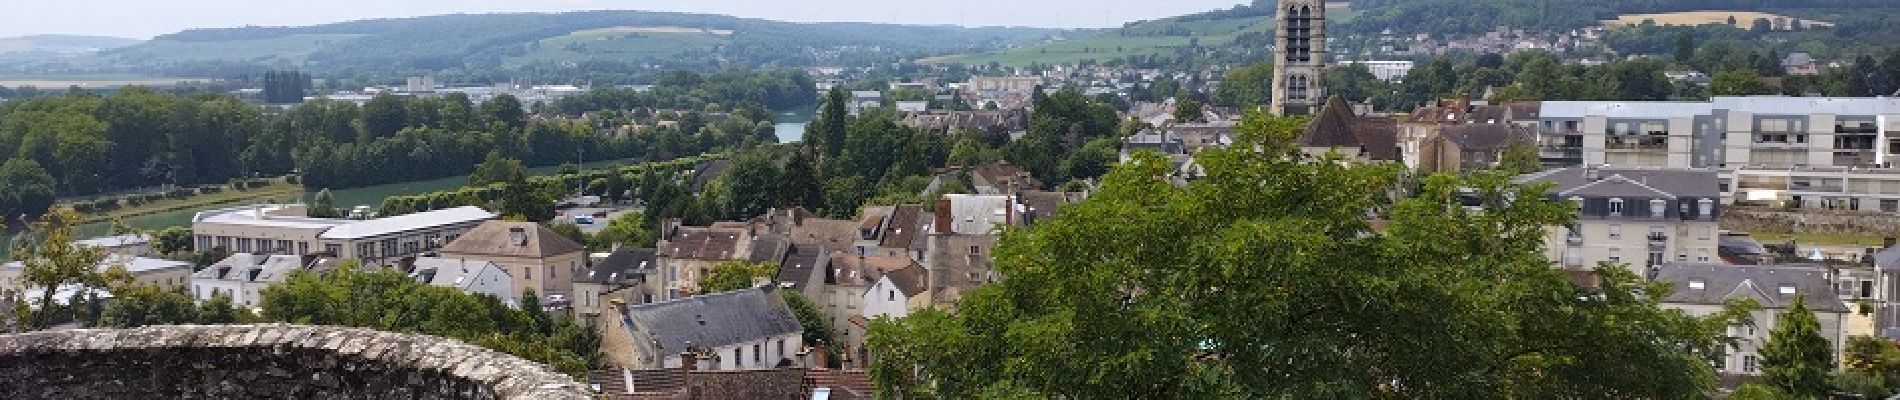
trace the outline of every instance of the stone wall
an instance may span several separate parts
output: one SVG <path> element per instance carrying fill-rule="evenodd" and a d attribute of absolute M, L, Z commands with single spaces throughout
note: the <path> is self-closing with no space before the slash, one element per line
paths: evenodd
<path fill-rule="evenodd" d="M 1786 210 L 1754 207 L 1728 207 L 1724 212 L 1721 223 L 1723 229 L 1748 232 L 1770 232 L 1779 233 L 1798 232 L 1882 237 L 1900 237 L 1900 215 L 1885 213 L 1811 210 L 1790 211 Z"/>
<path fill-rule="evenodd" d="M 284 325 L 229 325 L 225 326 L 166 326 L 119 330 L 82 330 L 48 331 L 0 336 L 0 399 L 88 398 L 287 398 L 366 399 L 590 399 L 582 385 L 544 365 L 449 339 L 351 328 Z"/>

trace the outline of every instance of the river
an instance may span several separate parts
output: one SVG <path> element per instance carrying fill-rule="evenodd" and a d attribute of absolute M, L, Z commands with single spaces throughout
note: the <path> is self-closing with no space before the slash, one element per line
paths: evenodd
<path fill-rule="evenodd" d="M 448 190 L 464 186 L 467 182 L 467 176 L 456 176 L 435 180 L 408 182 L 351 189 L 331 190 L 338 207 L 346 211 L 354 206 L 365 205 L 374 208 L 380 206 L 385 198 Z M 174 226 L 188 226 L 196 213 L 211 209 L 239 206 L 245 203 L 228 203 L 223 204 L 161 212 L 127 218 L 123 221 L 131 227 L 147 230 L 158 230 Z M 802 140 L 806 123 L 812 119 L 814 112 L 781 112 L 775 122 L 775 133 L 781 142 L 788 143 Z M 110 223 L 101 222 L 83 225 L 76 230 L 79 237 L 86 238 L 105 236 L 110 232 Z M 592 169 L 628 165 L 633 160 L 617 160 L 587 163 L 582 167 Z M 8 259 L 9 245 L 15 236 L 7 235 L 0 239 L 0 260 Z M 530 168 L 530 175 L 548 175 L 558 170 L 558 166 Z M 316 192 L 311 191 L 296 199 L 267 199 L 278 202 L 308 201 Z"/>

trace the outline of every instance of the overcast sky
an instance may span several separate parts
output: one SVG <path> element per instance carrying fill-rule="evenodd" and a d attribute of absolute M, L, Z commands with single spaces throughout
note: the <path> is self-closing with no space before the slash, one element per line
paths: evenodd
<path fill-rule="evenodd" d="M 190 28 L 229 27 L 248 25 L 293 26 L 371 18 L 383 18 L 462 13 L 627 9 L 707 13 L 803 22 L 842 21 L 981 26 L 1100 27 L 1118 26 L 1123 22 L 1164 17 L 1230 7 L 1246 0 L 8 0 L 0 13 L 0 37 L 53 33 L 116 36 L 142 39 Z"/>

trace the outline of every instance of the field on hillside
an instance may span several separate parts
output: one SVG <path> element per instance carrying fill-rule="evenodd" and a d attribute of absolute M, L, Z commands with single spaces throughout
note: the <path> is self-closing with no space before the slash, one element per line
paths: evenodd
<path fill-rule="evenodd" d="M 101 53 L 109 57 L 140 62 L 179 62 L 215 60 L 235 61 L 274 62 L 279 61 L 292 64 L 301 64 L 313 53 L 321 49 L 365 36 L 360 34 L 296 34 L 278 37 L 221 41 L 195 41 L 155 40 L 139 46 L 119 49 Z"/>
<path fill-rule="evenodd" d="M 1737 22 L 1737 26 L 1745 29 L 1750 27 L 1757 19 L 1767 19 L 1771 21 L 1795 18 L 1776 14 L 1748 11 L 1693 11 L 1685 12 L 1621 15 L 1618 19 L 1603 21 L 1606 26 L 1638 25 L 1647 20 L 1653 20 L 1659 25 L 1694 26 L 1712 24 L 1726 24 L 1729 18 L 1733 17 Z M 1811 27 L 1832 27 L 1833 23 L 1822 21 L 1801 19 L 1802 26 Z M 1777 25 L 1776 30 L 1786 30 L 1789 28 Z"/>
<path fill-rule="evenodd" d="M 181 78 L 107 75 L 109 76 L 0 76 L 0 87 L 20 87 L 29 86 L 41 89 L 60 90 L 75 86 L 86 88 L 102 88 L 134 85 L 145 86 L 166 86 L 175 85 L 182 82 L 199 82 L 208 80 L 201 78 Z"/>
<path fill-rule="evenodd" d="M 687 50 L 710 49 L 719 45 L 731 43 L 733 31 L 678 27 L 616 27 L 578 31 L 567 35 L 541 40 L 531 45 L 527 54 L 519 57 L 510 57 L 505 61 L 512 67 L 541 61 L 564 62 L 575 62 L 593 59 L 616 59 L 623 60 L 673 56 Z"/>
<path fill-rule="evenodd" d="M 1007 66 L 1021 66 L 1033 63 L 1054 64 L 1070 64 L 1085 60 L 1106 60 L 1138 55 L 1156 55 L 1173 54 L 1176 50 L 1196 42 L 1202 46 L 1215 47 L 1231 45 L 1244 33 L 1270 33 L 1273 25 L 1269 17 L 1253 17 L 1183 21 L 1176 19 L 1166 19 L 1142 22 L 1122 28 L 1087 32 L 1075 37 L 991 53 L 952 55 L 927 58 L 918 61 L 928 63 L 958 63 L 976 65 L 994 62 Z M 1339 23 L 1351 20 L 1358 12 L 1343 8 L 1333 8 L 1328 11 L 1330 20 Z"/>

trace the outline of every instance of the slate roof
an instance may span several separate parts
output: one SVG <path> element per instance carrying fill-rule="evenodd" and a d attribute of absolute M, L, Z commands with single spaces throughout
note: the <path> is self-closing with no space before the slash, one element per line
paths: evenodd
<path fill-rule="evenodd" d="M 924 214 L 921 205 L 899 205 L 894 208 L 884 226 L 879 246 L 887 248 L 908 248 L 921 229 L 923 219 L 919 217 Z"/>
<path fill-rule="evenodd" d="M 277 282 L 283 280 L 291 273 L 305 267 L 303 257 L 292 255 L 267 255 L 244 253 L 238 253 L 230 256 L 193 274 L 193 278 L 248 282 Z"/>
<path fill-rule="evenodd" d="M 803 328 L 774 287 L 767 286 L 696 296 L 670 301 L 628 306 L 625 316 L 626 327 L 637 343 L 649 341 L 658 344 L 661 354 L 675 354 L 685 350 L 689 344 L 699 347 L 718 347 L 767 338 L 801 333 Z"/>
<path fill-rule="evenodd" d="M 1900 244 L 1878 252 L 1874 256 L 1875 266 L 1882 268 L 1900 268 Z"/>
<path fill-rule="evenodd" d="M 1027 207 L 1024 211 L 1025 219 L 1029 221 L 1041 221 L 1059 216 L 1060 206 L 1077 203 L 1086 200 L 1086 193 L 1066 192 L 1024 191 L 1018 194 L 1018 201 Z"/>
<path fill-rule="evenodd" d="M 692 175 L 691 187 L 697 190 L 703 188 L 713 180 L 722 175 L 730 169 L 731 164 L 730 160 L 724 159 L 715 159 L 700 162 L 695 168 Z"/>
<path fill-rule="evenodd" d="M 1553 183 L 1552 192 L 1564 197 L 1578 196 L 1633 197 L 1643 196 L 1717 198 L 1721 196 L 1718 178 L 1714 170 L 1680 169 L 1634 169 L 1594 168 L 1599 180 L 1593 181 L 1586 178 L 1588 167 L 1573 167 L 1546 171 L 1517 177 L 1514 181 L 1518 183 L 1543 182 Z"/>
<path fill-rule="evenodd" d="M 1826 276 L 1828 269 L 1821 267 L 1782 265 L 1784 266 L 1749 266 L 1700 263 L 1670 263 L 1659 267 L 1654 281 L 1674 283 L 1674 291 L 1663 299 L 1664 303 L 1720 305 L 1733 298 L 1756 298 L 1764 308 L 1773 309 L 1785 308 L 1799 295 L 1807 306 L 1814 311 L 1848 312 L 1849 308 L 1839 300 Z M 1792 294 L 1784 294 L 1780 289 L 1785 286 L 1794 288 Z M 1691 282 L 1702 282 L 1703 289 L 1693 289 Z"/>
<path fill-rule="evenodd" d="M 780 266 L 777 279 L 780 283 L 792 283 L 791 290 L 802 290 L 809 284 L 814 269 L 822 266 L 829 258 L 822 246 L 814 245 L 794 245 L 779 266 Z"/>
<path fill-rule="evenodd" d="M 540 259 L 584 251 L 584 247 L 540 224 L 531 222 L 497 221 L 488 221 L 465 233 L 454 241 L 443 247 L 440 252 L 446 254 L 499 256 Z M 516 241 L 524 237 L 526 241 Z"/>
<path fill-rule="evenodd" d="M 607 257 L 593 264 L 584 272 L 575 276 L 575 282 L 580 283 L 615 284 L 644 279 L 645 272 L 650 271 L 657 267 L 657 249 L 622 249 L 613 252 Z"/>
<path fill-rule="evenodd" d="M 673 258 L 717 261 L 736 260 L 738 256 L 737 252 L 740 236 L 744 233 L 744 229 L 729 229 L 702 227 L 679 227 L 673 238 L 666 243 L 666 247 L 659 249 L 661 256 Z"/>
<path fill-rule="evenodd" d="M 1514 143 L 1528 141 L 1530 133 L 1512 126 L 1503 124 L 1471 124 L 1448 126 L 1444 127 L 1441 134 L 1445 139 L 1457 144 L 1462 150 L 1494 150 L 1503 149 Z"/>
<path fill-rule="evenodd" d="M 806 218 L 798 225 L 791 228 L 791 237 L 794 244 L 820 244 L 830 247 L 842 248 L 848 247 L 857 240 L 859 223 L 855 221 L 814 218 Z"/>
<path fill-rule="evenodd" d="M 896 287 L 908 296 L 915 296 L 923 293 L 925 289 L 925 269 L 917 264 L 911 264 L 910 266 L 890 272 L 885 274 L 885 278 L 889 278 Z"/>
<path fill-rule="evenodd" d="M 887 273 L 916 265 L 915 261 L 907 257 L 897 257 L 873 255 L 862 256 L 840 252 L 830 254 L 828 275 L 827 283 L 854 286 L 868 285 Z"/>
<path fill-rule="evenodd" d="M 414 260 L 414 272 L 420 282 L 432 285 L 466 290 L 478 283 L 477 279 L 483 271 L 489 268 L 493 268 L 505 278 L 508 273 L 492 262 L 450 258 L 421 257 Z"/>
<path fill-rule="evenodd" d="M 1391 118 L 1359 117 L 1338 96 L 1331 98 L 1309 124 L 1298 140 L 1300 147 L 1325 148 L 1360 148 L 1368 159 L 1380 161 L 1398 161 L 1399 153 L 1397 146 L 1397 121 Z"/>

